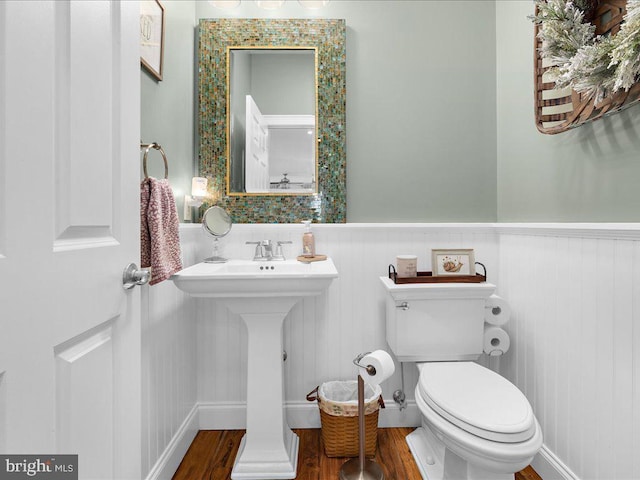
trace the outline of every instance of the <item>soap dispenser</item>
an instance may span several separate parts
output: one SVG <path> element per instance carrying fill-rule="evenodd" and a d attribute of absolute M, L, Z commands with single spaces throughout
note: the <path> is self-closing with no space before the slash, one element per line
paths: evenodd
<path fill-rule="evenodd" d="M 302 257 L 315 257 L 315 241 L 313 233 L 311 230 L 311 220 L 301 222 L 305 225 L 306 229 L 303 235 L 302 241 L 303 251 Z"/>

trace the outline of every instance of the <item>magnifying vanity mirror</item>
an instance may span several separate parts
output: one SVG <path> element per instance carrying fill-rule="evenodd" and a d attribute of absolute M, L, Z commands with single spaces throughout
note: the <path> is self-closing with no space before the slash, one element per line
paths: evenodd
<path fill-rule="evenodd" d="M 344 20 L 318 19 L 201 19 L 199 25 L 199 134 L 200 175 L 209 178 L 209 193 L 214 202 L 234 214 L 234 221 L 242 223 L 294 223 L 311 218 L 314 222 L 337 223 L 346 222 L 346 173 L 345 100 L 346 30 Z"/>
<path fill-rule="evenodd" d="M 223 263 L 227 262 L 227 259 L 219 255 L 219 239 L 227 235 L 231 229 L 232 225 L 231 219 L 227 212 L 222 208 L 218 206 L 214 206 L 207 209 L 204 214 L 202 222 L 203 228 L 206 232 L 214 237 L 213 255 L 204 260 L 205 263 Z"/>

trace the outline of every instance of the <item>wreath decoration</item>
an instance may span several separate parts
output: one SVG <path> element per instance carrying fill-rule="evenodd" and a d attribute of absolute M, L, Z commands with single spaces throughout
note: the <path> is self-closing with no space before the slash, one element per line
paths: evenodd
<path fill-rule="evenodd" d="M 596 105 L 600 103 L 608 96 L 622 90 L 629 91 L 640 75 L 640 0 L 628 0 L 625 15 L 619 31 L 616 35 L 595 35 L 595 26 L 585 20 L 586 15 L 592 11 L 596 2 L 592 0 L 535 0 L 537 7 L 536 14 L 529 18 L 538 25 L 538 37 L 542 45 L 539 51 L 541 58 L 548 60 L 553 66 L 547 70 L 550 80 L 555 82 L 556 88 L 570 87 L 574 90 L 593 99 Z"/>

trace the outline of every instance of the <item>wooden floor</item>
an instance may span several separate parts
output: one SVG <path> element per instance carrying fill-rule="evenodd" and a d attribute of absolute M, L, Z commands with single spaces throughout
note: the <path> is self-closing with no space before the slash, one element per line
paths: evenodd
<path fill-rule="evenodd" d="M 172 480 L 229 480 L 235 457 L 245 430 L 231 430 L 229 431 L 200 431 L 197 435 Z M 378 428 L 378 449 L 375 460 L 383 469 L 386 479 L 391 480 L 421 480 L 421 476 L 405 441 L 405 437 L 414 428 Z M 329 458 L 324 455 L 321 437 L 319 429 L 294 429 L 300 438 L 297 480 L 331 480 L 338 479 L 340 467 L 347 460 L 343 458 Z M 515 475 L 515 480 L 542 480 L 530 466 Z"/>

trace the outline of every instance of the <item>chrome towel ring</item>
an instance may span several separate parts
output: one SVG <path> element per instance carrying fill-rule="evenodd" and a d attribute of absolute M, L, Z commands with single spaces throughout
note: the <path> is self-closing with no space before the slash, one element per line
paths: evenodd
<path fill-rule="evenodd" d="M 158 150 L 161 154 L 163 158 L 164 163 L 165 173 L 164 178 L 168 180 L 168 161 L 165 153 L 163 149 L 159 144 L 153 142 L 149 144 L 140 143 L 140 149 L 145 148 L 143 159 L 143 170 L 145 178 L 149 178 L 147 170 L 147 157 L 149 152 L 152 148 Z"/>

